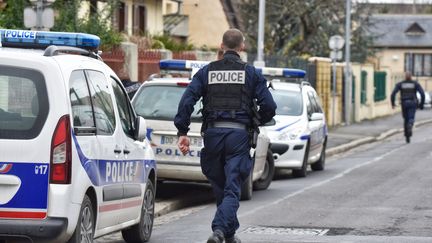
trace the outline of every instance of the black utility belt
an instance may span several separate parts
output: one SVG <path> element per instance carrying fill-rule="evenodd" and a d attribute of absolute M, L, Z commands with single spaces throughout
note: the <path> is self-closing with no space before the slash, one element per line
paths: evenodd
<path fill-rule="evenodd" d="M 209 122 L 208 124 L 208 128 L 227 128 L 240 129 L 247 130 L 247 126 L 245 124 L 237 122 L 222 121 L 218 121 L 216 122 Z"/>

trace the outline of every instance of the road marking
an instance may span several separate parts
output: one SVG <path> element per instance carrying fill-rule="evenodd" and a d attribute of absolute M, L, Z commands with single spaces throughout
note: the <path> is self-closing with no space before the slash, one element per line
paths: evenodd
<path fill-rule="evenodd" d="M 255 226 L 251 226 L 245 229 L 240 233 L 264 234 L 277 235 L 281 235 L 302 236 L 322 236 L 326 234 L 329 230 L 330 229 L 321 229 L 307 228 L 279 227 L 271 227 Z"/>
<path fill-rule="evenodd" d="M 249 211 L 238 215 L 239 218 L 247 216 L 255 213 L 264 209 L 264 208 L 272 206 L 280 203 L 286 200 L 302 193 L 311 189 L 316 188 L 340 178 L 348 174 L 354 170 L 381 160 L 387 156 L 400 149 L 403 145 L 401 145 L 394 149 L 373 159 L 357 165 L 342 172 L 330 178 L 317 183 L 311 185 L 299 190 L 289 194 L 277 200 L 267 204 L 265 204 Z"/>

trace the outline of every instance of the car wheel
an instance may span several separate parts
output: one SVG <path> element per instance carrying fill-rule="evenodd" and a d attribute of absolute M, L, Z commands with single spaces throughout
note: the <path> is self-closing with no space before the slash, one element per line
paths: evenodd
<path fill-rule="evenodd" d="M 152 182 L 149 180 L 147 184 L 142 205 L 141 214 L 139 223 L 135 225 L 128 229 L 122 230 L 122 235 L 124 240 L 129 243 L 139 243 L 146 242 L 150 239 L 152 231 L 154 219 L 155 199 L 155 189 Z"/>
<path fill-rule="evenodd" d="M 311 169 L 314 171 L 320 171 L 324 170 L 325 166 L 326 152 L 326 145 L 327 139 L 326 139 L 323 145 L 323 146 L 320 157 L 318 161 L 312 164 L 311 165 Z"/>
<path fill-rule="evenodd" d="M 71 243 L 89 243 L 93 242 L 94 230 L 95 220 L 95 216 L 91 200 L 90 199 L 87 195 L 85 195 L 83 201 L 78 219 L 78 222 L 74 232 L 72 236 L 68 242 Z"/>
<path fill-rule="evenodd" d="M 251 172 L 243 184 L 241 188 L 241 191 L 240 200 L 244 201 L 245 200 L 249 200 L 252 198 L 253 184 L 253 170 L 252 168 Z"/>
<path fill-rule="evenodd" d="M 293 176 L 297 178 L 304 177 L 306 177 L 307 171 L 308 162 L 309 154 L 309 146 L 310 148 L 309 140 L 306 145 L 303 162 L 302 167 L 299 169 L 293 169 L 292 172 Z"/>
<path fill-rule="evenodd" d="M 270 149 L 267 152 L 266 161 L 264 169 L 262 176 L 258 180 L 253 183 L 253 188 L 256 190 L 263 190 L 267 189 L 270 185 L 272 181 L 275 171 L 273 155 Z"/>

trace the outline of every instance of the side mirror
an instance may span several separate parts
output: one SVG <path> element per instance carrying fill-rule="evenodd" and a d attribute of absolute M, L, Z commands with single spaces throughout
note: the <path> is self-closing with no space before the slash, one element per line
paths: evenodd
<path fill-rule="evenodd" d="M 276 122 L 274 118 L 273 117 L 270 121 L 262 125 L 263 126 L 272 126 L 276 124 Z"/>
<path fill-rule="evenodd" d="M 322 113 L 312 113 L 312 114 L 309 119 L 311 121 L 320 121 L 324 120 L 324 114 Z"/>
<path fill-rule="evenodd" d="M 139 141 L 143 141 L 145 138 L 147 133 L 147 129 L 146 122 L 144 118 L 140 116 L 138 116 L 136 120 L 135 137 L 135 139 Z"/>

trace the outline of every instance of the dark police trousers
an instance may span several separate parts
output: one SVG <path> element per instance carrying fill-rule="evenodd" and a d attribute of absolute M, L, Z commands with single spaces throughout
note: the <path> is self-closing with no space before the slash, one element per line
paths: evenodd
<path fill-rule="evenodd" d="M 251 172 L 252 164 L 250 153 L 249 136 L 247 130 L 235 128 L 209 128 L 205 131 L 204 138 L 204 147 L 201 154 L 201 165 L 202 171 L 212 185 L 213 190 L 217 203 L 217 210 L 212 223 L 212 231 L 218 229 L 225 233 L 225 238 L 232 237 L 239 226 L 237 215 L 239 204 L 241 186 Z"/>
<path fill-rule="evenodd" d="M 417 103 L 415 100 L 409 99 L 407 100 L 402 100 L 401 104 L 402 106 L 402 115 L 404 119 L 404 126 L 405 136 L 411 136 L 412 134 L 412 128 L 414 124 L 415 118 L 415 114 L 417 107 Z"/>

